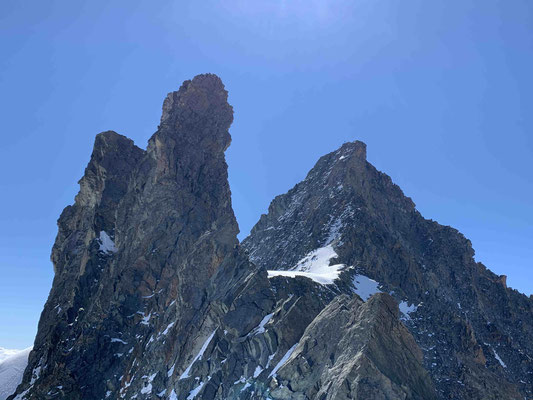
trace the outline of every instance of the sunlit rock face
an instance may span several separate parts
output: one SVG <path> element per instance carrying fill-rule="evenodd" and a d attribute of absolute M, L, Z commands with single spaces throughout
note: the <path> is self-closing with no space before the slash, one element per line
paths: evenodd
<path fill-rule="evenodd" d="M 238 227 L 232 208 L 224 153 L 231 141 L 229 130 L 234 114 L 221 79 L 206 73 L 186 82 L 164 100 L 160 125 L 144 151 L 127 138 L 111 131 L 99 134 L 74 203 L 63 211 L 58 222 L 58 234 L 51 254 L 56 276 L 39 323 L 37 338 L 21 383 L 10 399 L 321 399 L 468 399 L 525 398 L 531 389 L 532 325 L 531 300 L 504 286 L 501 279 L 473 261 L 470 244 L 459 232 L 422 218 L 401 190 L 366 161 L 366 145 L 360 142 L 346 143 L 338 150 L 321 158 L 302 183 L 276 199 L 241 246 L 237 239 Z"/>
<path fill-rule="evenodd" d="M 314 271 L 323 273 L 319 279 L 336 274 L 335 288 L 347 294 L 351 288 L 366 301 L 373 293 L 384 292 L 391 294 L 399 304 L 401 318 L 423 351 L 423 363 L 435 384 L 438 396 L 443 399 L 520 399 L 532 397 L 533 345 L 533 300 L 506 286 L 505 277 L 495 275 L 483 265 L 474 261 L 471 243 L 457 230 L 423 218 L 416 209 L 414 204 L 388 176 L 376 170 L 366 159 L 366 144 L 357 141 L 343 144 L 339 149 L 322 157 L 303 180 L 286 193 L 275 198 L 243 243 L 253 263 L 271 270 L 270 275 L 308 275 L 312 280 Z M 319 268 L 324 258 L 328 258 L 329 270 Z"/>
<path fill-rule="evenodd" d="M 359 297 L 337 296 L 310 324 L 284 364 L 276 372 L 279 385 L 271 392 L 272 398 L 364 399 L 435 399 L 436 395 L 429 375 L 422 365 L 422 353 L 411 335 L 399 319 L 398 303 L 387 293 L 381 293 L 373 296 L 365 303 Z"/>

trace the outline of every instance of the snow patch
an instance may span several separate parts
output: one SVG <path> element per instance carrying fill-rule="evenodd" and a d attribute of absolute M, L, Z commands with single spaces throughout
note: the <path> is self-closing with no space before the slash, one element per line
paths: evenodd
<path fill-rule="evenodd" d="M 273 353 L 275 354 L 269 355 L 266 367 L 264 368 L 268 369 L 272 360 L 275 356 L 277 352 Z"/>
<path fill-rule="evenodd" d="M 377 293 L 381 293 L 382 292 L 379 288 L 380 283 L 364 275 L 358 275 L 360 274 L 354 276 L 353 280 L 354 292 L 358 294 L 365 302 L 373 295 Z"/>
<path fill-rule="evenodd" d="M 0 362 L 0 400 L 5 400 L 10 395 L 14 393 L 17 387 L 22 381 L 23 374 L 28 362 L 28 357 L 32 347 L 22 350 L 9 350 L 1 348 L 0 353 L 5 356 Z M 25 393 L 22 393 L 16 397 L 22 399 Z"/>
<path fill-rule="evenodd" d="M 142 393 L 140 394 L 150 394 L 152 391 L 152 386 L 149 382 L 149 384 L 143 387 L 140 392 Z"/>
<path fill-rule="evenodd" d="M 265 325 L 269 322 L 273 315 L 273 313 L 266 315 L 261 321 L 257 327 L 250 333 L 254 335 L 260 334 L 265 332 Z"/>
<path fill-rule="evenodd" d="M 255 378 L 256 378 L 260 375 L 263 370 L 263 368 L 262 367 L 258 365 L 255 370 L 253 376 Z"/>
<path fill-rule="evenodd" d="M 400 312 L 402 315 L 399 319 L 406 320 L 410 319 L 410 318 L 409 314 L 417 311 L 418 306 L 414 305 L 415 304 L 410 305 L 405 301 L 403 301 L 399 303 L 399 308 Z"/>
<path fill-rule="evenodd" d="M 372 296 L 377 293 L 382 293 L 383 291 L 379 289 L 380 283 L 364 275 L 358 274 L 354 276 L 353 281 L 354 292 L 358 294 L 365 302 Z M 399 302 L 400 319 L 404 321 L 409 320 L 411 313 L 416 312 L 418 305 L 410 304 L 406 301 Z M 390 296 L 394 294 L 394 292 L 390 292 Z"/>
<path fill-rule="evenodd" d="M 326 240 L 326 245 L 330 244 L 338 238 L 341 228 L 344 228 L 342 216 L 333 220 L 329 225 L 329 229 L 328 236 Z M 340 185 L 340 189 L 342 189 L 342 185 Z"/>
<path fill-rule="evenodd" d="M 500 364 L 503 368 L 507 368 L 506 364 L 503 361 L 494 349 L 494 348 L 491 347 L 495 357 Z"/>
<path fill-rule="evenodd" d="M 35 382 L 40 378 L 40 374 L 42 369 L 40 362 L 39 363 L 37 367 L 33 369 L 32 373 L 32 377 L 30 383 L 30 385 L 34 385 Z"/>
<path fill-rule="evenodd" d="M 143 315 L 143 319 L 139 322 L 144 325 L 149 325 L 149 322 L 151 318 L 151 312 L 147 315 L 141 312 L 137 312 L 142 315 Z"/>
<path fill-rule="evenodd" d="M 113 343 L 117 342 L 121 343 L 125 345 L 129 344 L 123 340 L 119 338 L 111 338 L 111 343 Z"/>
<path fill-rule="evenodd" d="M 185 371 L 181 375 L 179 380 L 185 379 L 189 377 L 191 367 L 196 361 L 201 359 L 205 351 L 210 343 L 216 332 L 217 328 L 216 328 L 207 339 L 203 344 L 199 352 L 192 361 Z"/>
<path fill-rule="evenodd" d="M 169 371 L 168 370 L 167 376 L 170 377 L 173 375 L 175 367 L 175 365 L 173 365 Z"/>
<path fill-rule="evenodd" d="M 190 391 L 188 396 L 187 399 L 187 400 L 191 400 L 195 398 L 199 393 L 205 384 L 206 383 L 202 381 L 197 387 Z M 211 377 L 208 377 L 208 381 L 209 381 Z"/>
<path fill-rule="evenodd" d="M 273 369 L 269 375 L 269 378 L 276 375 L 277 372 L 289 358 L 291 356 L 295 349 L 298 343 L 296 343 L 291 347 L 277 364 Z"/>
<path fill-rule="evenodd" d="M 145 385 L 141 390 L 141 394 L 150 394 L 152 391 L 152 383 L 157 374 L 157 372 L 148 377 L 148 381 Z"/>
<path fill-rule="evenodd" d="M 167 335 L 169 331 L 175 323 L 176 322 L 171 322 L 173 323 L 170 323 L 162 333 L 162 335 Z"/>
<path fill-rule="evenodd" d="M 333 283 L 338 277 L 341 271 L 345 268 L 344 264 L 329 265 L 331 259 L 338 256 L 331 244 L 312 251 L 300 260 L 294 267 L 287 271 L 269 270 L 268 273 L 268 277 L 271 278 L 275 276 L 283 276 L 293 278 L 297 276 L 304 276 L 318 283 L 325 285 L 333 284 Z"/>
<path fill-rule="evenodd" d="M 20 353 L 21 350 L 13 349 L 8 349 L 0 347 L 0 362 L 7 358 L 8 358 L 16 354 Z"/>
<path fill-rule="evenodd" d="M 101 231 L 99 237 L 100 247 L 99 245 L 99 250 L 107 254 L 112 253 L 116 253 L 117 251 L 117 247 L 116 249 L 115 244 L 108 234 L 104 231 Z"/>
<path fill-rule="evenodd" d="M 328 245 L 340 239 L 341 232 L 347 223 L 346 221 L 354 216 L 355 212 L 351 205 L 347 205 L 342 212 L 339 217 L 330 216 L 330 220 L 327 225 L 328 227 L 328 235 L 324 244 Z M 343 185 L 339 184 L 336 188 L 337 192 L 343 189 Z M 339 247 L 343 243 L 338 242 Z"/>
<path fill-rule="evenodd" d="M 246 379 L 244 376 L 241 376 L 239 380 L 236 381 L 232 384 L 237 385 L 243 383 L 245 383 Z"/>

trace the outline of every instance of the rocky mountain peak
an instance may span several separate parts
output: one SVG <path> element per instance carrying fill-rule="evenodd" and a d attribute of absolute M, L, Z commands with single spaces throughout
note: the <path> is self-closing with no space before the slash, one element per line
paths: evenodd
<path fill-rule="evenodd" d="M 74 204 L 65 208 L 58 222 L 58 234 L 51 254 L 56 273 L 21 384 L 9 400 L 69 399 L 262 400 L 341 400 L 352 398 L 401 400 L 444 399 L 520 399 L 532 397 L 533 302 L 505 286 L 505 280 L 474 261 L 470 242 L 455 230 L 424 219 L 397 185 L 366 161 L 366 145 L 359 141 L 347 143 L 319 159 L 304 181 L 276 199 L 240 246 L 237 239 L 238 227 L 232 207 L 224 152 L 229 144 L 233 111 L 220 78 L 207 73 L 184 82 L 178 91 L 170 93 L 164 101 L 161 122 L 144 152 L 125 137 L 111 131 L 98 134 Z"/>
<path fill-rule="evenodd" d="M 233 109 L 227 101 L 228 94 L 220 78 L 213 74 L 202 74 L 184 82 L 178 91 L 169 93 L 163 102 L 163 109 L 158 136 L 170 135 L 182 145 L 187 144 L 209 146 L 216 144 L 220 148 L 210 148 L 211 151 L 225 151 L 231 140 L 228 130 L 233 120 Z"/>
<path fill-rule="evenodd" d="M 338 149 L 320 158 L 313 168 L 309 172 L 305 181 L 315 179 L 318 175 L 322 175 L 322 183 L 327 184 L 335 184 L 340 179 L 344 179 L 344 176 L 348 170 L 357 169 L 359 174 L 363 173 L 362 169 L 366 164 L 366 144 L 359 140 L 351 142 L 346 142 Z"/>
<path fill-rule="evenodd" d="M 128 173 L 139 158 L 143 155 L 144 151 L 136 146 L 132 140 L 113 131 L 107 131 L 96 135 L 93 150 L 90 161 L 85 170 L 84 176 L 79 181 L 80 187 L 80 191 L 76 198 L 76 202 L 81 205 L 90 206 L 95 206 L 100 203 L 103 192 L 106 186 L 106 181 L 112 180 L 114 182 L 107 187 L 112 187 L 116 191 L 114 183 L 118 183 L 124 193 L 127 182 L 122 179 Z M 117 198 L 118 193 L 108 193 L 113 197 Z"/>
<path fill-rule="evenodd" d="M 359 142 L 345 144 L 339 149 L 320 158 L 304 180 L 272 201 L 267 214 L 263 215 L 242 244 L 248 251 L 253 262 L 266 268 L 272 276 L 305 276 L 315 280 L 317 273 L 337 273 L 338 279 L 329 287 L 336 290 L 358 293 L 364 300 L 377 291 L 391 293 L 400 305 L 402 319 L 424 353 L 424 365 L 432 377 L 440 398 L 475 399 L 519 398 L 519 389 L 528 395 L 532 393 L 530 376 L 533 347 L 522 338 L 533 334 L 532 303 L 524 296 L 506 287 L 505 278 L 494 274 L 473 259 L 474 253 L 470 242 L 457 230 L 423 218 L 415 208 L 414 204 L 388 176 L 379 171 L 363 158 L 365 146 Z"/>
<path fill-rule="evenodd" d="M 219 182 L 225 182 L 227 177 L 227 166 L 225 162 L 224 152 L 231 143 L 231 137 L 228 130 L 233 120 L 233 109 L 227 100 L 228 95 L 219 77 L 213 74 L 203 74 L 184 82 L 178 90 L 168 94 L 163 104 L 163 111 L 160 125 L 157 131 L 149 140 L 147 152 L 155 166 L 153 170 L 154 184 L 165 182 L 170 184 L 191 185 L 198 187 L 198 182 L 207 182 L 204 177 L 217 175 Z M 226 194 L 226 183 L 220 186 L 222 196 L 229 195 L 229 188 Z M 183 182 L 185 178 L 187 183 Z"/>
<path fill-rule="evenodd" d="M 363 141 L 356 140 L 352 142 L 345 142 L 335 153 L 342 159 L 355 159 L 361 162 L 366 161 L 367 153 L 367 146 Z"/>
<path fill-rule="evenodd" d="M 315 249 L 332 244 L 336 246 L 341 244 L 344 231 L 354 227 L 360 215 L 368 213 L 377 219 L 381 216 L 395 212 L 406 214 L 411 214 L 415 212 L 414 204 L 388 176 L 376 170 L 366 159 L 366 144 L 360 141 L 343 143 L 340 148 L 321 157 L 303 180 L 285 194 L 278 196 L 271 202 L 267 214 L 262 215 L 257 224 L 252 228 L 250 237 L 243 240 L 243 245 L 249 252 L 252 261 L 270 269 L 286 269 L 295 266 L 298 261 Z"/>

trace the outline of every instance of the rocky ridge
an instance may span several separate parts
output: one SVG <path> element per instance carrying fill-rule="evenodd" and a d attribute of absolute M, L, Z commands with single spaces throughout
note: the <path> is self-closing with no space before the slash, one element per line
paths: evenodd
<path fill-rule="evenodd" d="M 160 125 L 143 151 L 125 137 L 111 131 L 99 134 L 73 206 L 66 207 L 58 222 L 58 235 L 52 251 L 55 274 L 53 286 L 41 317 L 38 332 L 21 385 L 9 399 L 336 399 L 355 398 L 376 399 L 469 398 L 521 398 L 530 391 L 531 300 L 503 286 L 502 280 L 474 262 L 468 241 L 454 230 L 423 219 L 397 186 L 366 162 L 366 146 L 360 142 L 346 143 L 338 151 L 322 157 L 305 180 L 285 195 L 277 197 L 241 247 L 237 239 L 238 227 L 233 213 L 224 154 L 231 140 L 228 130 L 234 115 L 221 80 L 210 73 L 185 82 L 165 99 Z M 487 291 L 494 289 L 507 303 L 504 316 Z M 482 329 L 488 318 L 499 318 L 499 322 Z M 515 326 L 522 317 L 520 336 Z M 461 313 L 452 306 L 459 300 Z"/>
<path fill-rule="evenodd" d="M 397 398 L 410 399 L 436 399 L 435 391 L 428 374 L 422 366 L 422 353 L 404 325 L 400 322 L 398 306 L 395 300 L 387 294 L 381 293 L 373 296 L 365 303 L 359 297 L 337 296 L 309 325 L 285 364 L 277 372 L 278 380 L 282 383 L 272 394 L 278 398 L 357 399 Z"/>
<path fill-rule="evenodd" d="M 243 244 L 255 264 L 274 270 L 295 270 L 300 260 L 329 248 L 335 256 L 334 264 L 343 266 L 334 285 L 347 294 L 351 289 L 365 296 L 369 293 L 384 292 L 391 293 L 400 305 L 403 320 L 424 353 L 424 364 L 435 383 L 440 399 L 520 399 L 532 397 L 533 347 L 533 300 L 506 286 L 504 277 L 495 275 L 483 265 L 474 261 L 471 243 L 457 230 L 423 218 L 416 209 L 414 204 L 388 176 L 376 170 L 366 159 L 366 144 L 356 141 L 322 157 L 303 181 L 285 194 L 275 198 Z"/>

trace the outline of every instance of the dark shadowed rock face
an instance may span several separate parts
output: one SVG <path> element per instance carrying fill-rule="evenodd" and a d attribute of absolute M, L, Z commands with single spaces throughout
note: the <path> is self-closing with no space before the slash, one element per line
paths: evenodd
<path fill-rule="evenodd" d="M 277 197 L 272 201 L 267 214 L 262 216 L 243 243 L 253 262 L 270 270 L 294 270 L 301 259 L 318 254 L 325 249 L 334 253 L 331 263 L 344 266 L 334 286 L 347 293 L 353 290 L 364 296 L 366 290 L 390 292 L 402 306 L 402 318 L 424 352 L 424 364 L 434 380 L 440 399 L 520 399 L 533 397 L 533 300 L 505 286 L 504 280 L 473 260 L 474 252 L 469 241 L 455 229 L 425 219 L 416 211 L 414 203 L 389 178 L 366 161 L 366 146 L 363 142 L 344 143 L 340 149 L 322 157 L 303 181 L 285 194 Z"/>
<path fill-rule="evenodd" d="M 473 261 L 470 243 L 455 230 L 423 219 L 396 185 L 366 162 L 366 147 L 362 142 L 349 143 L 321 158 L 306 179 L 287 194 L 276 198 L 241 247 L 237 240 L 238 227 L 232 208 L 224 153 L 231 141 L 228 131 L 234 115 L 220 78 L 207 73 L 187 82 L 165 99 L 160 125 L 143 151 L 127 138 L 111 131 L 98 134 L 74 204 L 64 210 L 58 222 L 58 234 L 51 254 L 56 276 L 40 320 L 38 332 L 21 385 L 10 399 L 170 399 L 434 399 L 522 399 L 530 393 L 532 344 L 531 300 L 505 287 L 503 280 Z"/>

